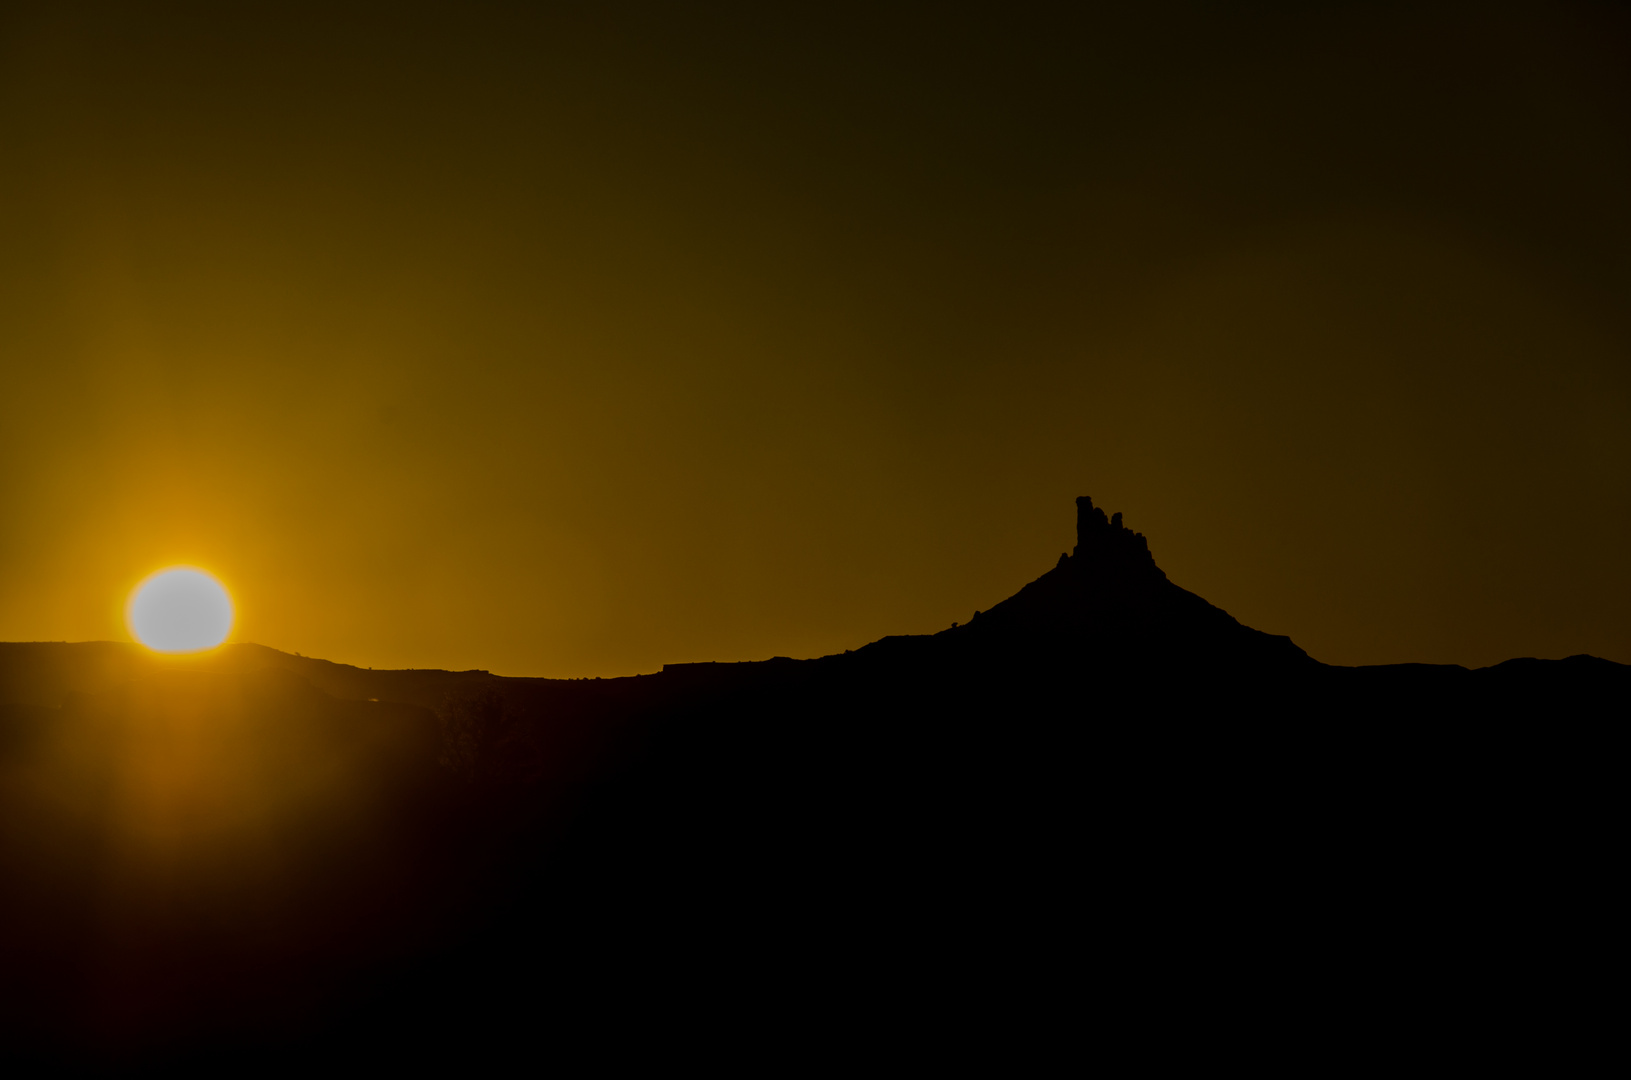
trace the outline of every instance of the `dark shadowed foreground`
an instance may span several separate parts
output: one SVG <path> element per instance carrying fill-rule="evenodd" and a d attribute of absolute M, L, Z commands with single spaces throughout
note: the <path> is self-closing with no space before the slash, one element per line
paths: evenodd
<path fill-rule="evenodd" d="M 472 1063 L 520 1052 L 540 1067 L 591 1056 L 786 1065 L 826 1061 L 973 1062 L 1237 1060 L 1388 1058 L 1423 1039 L 1453 1060 L 1472 1046 L 1539 1047 L 1555 1062 L 1607 1018 L 1608 1000 L 1589 989 L 1618 953 L 1621 745 L 1631 668 L 1588 657 L 1461 667 L 1329 668 L 1168 582 L 1139 536 L 1080 499 L 1078 549 L 1006 602 L 934 637 L 899 637 L 815 661 L 674 665 L 655 675 L 580 681 L 496 678 L 484 672 L 368 671 L 240 644 L 201 659 L 165 659 L 114 643 L 0 645 L 0 1005 L 7 1053 L 63 1066 L 299 1067 L 338 1060 Z"/>

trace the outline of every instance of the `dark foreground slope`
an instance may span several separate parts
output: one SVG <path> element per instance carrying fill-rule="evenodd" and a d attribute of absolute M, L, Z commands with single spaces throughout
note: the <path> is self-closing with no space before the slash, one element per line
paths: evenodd
<path fill-rule="evenodd" d="M 967 625 L 810 661 L 674 665 L 659 674 L 612 680 L 499 679 L 484 672 L 371 672 L 245 645 L 167 663 L 120 644 L 0 645 L 0 991 L 7 1046 L 57 1064 L 303 1067 L 339 1056 L 462 1065 L 519 1051 L 542 1068 L 591 1054 L 786 1066 L 821 1060 L 1021 1064 L 1058 1058 L 1298 1057 L 1310 1037 L 1335 1061 L 1432 1035 L 1443 1048 L 1544 1033 L 1554 1058 L 1598 1022 L 1608 1002 L 1585 991 L 1617 941 L 1620 747 L 1631 669 L 1588 657 L 1461 667 L 1329 668 L 1168 582 L 1138 537 L 1081 499 L 1078 548 L 1054 569 Z"/>

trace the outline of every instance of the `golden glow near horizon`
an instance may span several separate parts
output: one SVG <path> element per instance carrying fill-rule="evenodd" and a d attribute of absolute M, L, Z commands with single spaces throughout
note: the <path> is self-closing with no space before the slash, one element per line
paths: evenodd
<path fill-rule="evenodd" d="M 128 609 L 128 622 L 131 633 L 139 642 L 156 651 L 170 653 L 194 652 L 213 648 L 223 643 L 231 631 L 234 619 L 234 607 L 226 589 L 207 572 L 190 567 L 176 567 L 160 571 L 143 580 L 132 594 Z"/>
<path fill-rule="evenodd" d="M 239 614 L 231 638 L 355 665 L 570 677 L 656 672 L 667 662 L 836 654 L 888 635 L 933 633 L 1011 596 L 1072 546 L 1076 495 L 1123 512 L 1175 583 L 1327 663 L 1496 663 L 1515 656 L 1631 658 L 1631 199 L 1631 113 L 1613 18 L 1585 7 L 1521 1 L 1420 12 L 1313 5 L 1300 17 L 1055 4 L 1046 17 L 879 16 L 704 17 L 684 6 L 394 6 L 388 36 L 366 8 L 325 5 L 321 34 L 305 18 L 36 3 L 0 31 L 0 641 L 126 639 L 123 600 L 141 575 L 180 562 L 224 571 Z"/>

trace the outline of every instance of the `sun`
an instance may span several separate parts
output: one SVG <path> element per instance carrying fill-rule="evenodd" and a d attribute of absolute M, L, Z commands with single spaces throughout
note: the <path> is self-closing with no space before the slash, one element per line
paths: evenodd
<path fill-rule="evenodd" d="M 234 606 L 225 588 L 207 572 L 189 567 L 175 567 L 159 571 L 144 579 L 132 593 L 127 610 L 127 620 L 131 632 L 138 641 L 155 651 L 174 653 L 200 651 L 220 645 L 230 633 L 234 619 Z"/>

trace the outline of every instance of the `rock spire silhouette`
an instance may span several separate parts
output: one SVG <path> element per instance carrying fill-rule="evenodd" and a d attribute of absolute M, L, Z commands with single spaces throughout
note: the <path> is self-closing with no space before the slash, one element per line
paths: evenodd
<path fill-rule="evenodd" d="M 1126 526 L 1120 511 L 1108 516 L 1087 496 L 1077 497 L 1077 543 L 1071 554 L 1062 555 L 1054 568 L 961 629 L 1050 655 L 1063 651 L 1113 664 L 1260 665 L 1303 665 L 1315 663 L 1286 636 L 1270 635 L 1243 625 L 1225 611 L 1171 582 L 1155 560 L 1144 535 Z"/>

